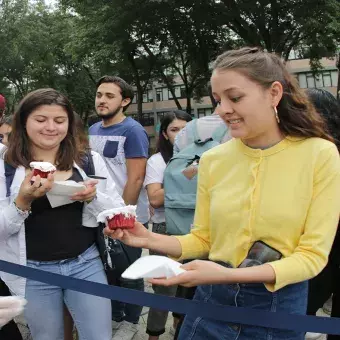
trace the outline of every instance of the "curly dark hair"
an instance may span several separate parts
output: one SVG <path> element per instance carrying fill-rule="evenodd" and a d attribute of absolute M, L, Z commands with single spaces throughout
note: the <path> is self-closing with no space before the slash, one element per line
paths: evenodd
<path fill-rule="evenodd" d="M 329 92 L 323 89 L 318 89 L 314 88 L 312 89 L 307 89 L 306 92 L 310 100 L 313 104 L 317 112 L 323 117 L 326 122 L 328 132 L 331 134 L 337 147 L 340 153 L 340 105 L 336 98 Z"/>
<path fill-rule="evenodd" d="M 164 137 L 163 132 L 167 133 L 166 132 L 168 127 L 175 119 L 183 120 L 187 122 L 191 121 L 192 119 L 191 115 L 184 111 L 180 110 L 176 110 L 168 112 L 167 112 L 162 119 L 160 128 L 158 141 L 157 145 L 156 152 L 160 152 L 166 164 L 171 159 L 173 155 L 173 145 Z"/>

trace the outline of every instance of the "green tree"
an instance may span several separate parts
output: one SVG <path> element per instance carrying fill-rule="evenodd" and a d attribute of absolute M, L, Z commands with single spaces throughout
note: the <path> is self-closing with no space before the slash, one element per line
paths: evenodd
<path fill-rule="evenodd" d="M 31 4 L 25 0 L 6 0 L 1 3 L 0 17 L 2 24 L 0 28 L 0 38 L 3 43 L 0 55 L 0 66 L 1 92 L 5 93 L 8 100 L 8 104 L 12 111 L 15 104 L 28 92 L 41 87 L 52 87 L 66 94 L 71 100 L 76 110 L 86 121 L 89 114 L 93 109 L 94 89 L 94 80 L 87 66 L 89 60 L 74 58 L 72 47 L 77 18 L 71 14 L 60 11 L 52 11 L 41 1 L 35 4 Z M 91 64 L 91 73 L 95 72 Z"/>
<path fill-rule="evenodd" d="M 326 54 L 334 54 L 339 38 L 339 25 L 340 5 L 337 0 L 260 0 L 256 1 L 246 0 L 222 0 L 218 1 L 223 15 L 223 24 L 249 45 L 262 46 L 268 50 L 277 53 L 287 60 L 292 50 L 302 51 L 303 56 L 311 57 L 313 63 Z"/>

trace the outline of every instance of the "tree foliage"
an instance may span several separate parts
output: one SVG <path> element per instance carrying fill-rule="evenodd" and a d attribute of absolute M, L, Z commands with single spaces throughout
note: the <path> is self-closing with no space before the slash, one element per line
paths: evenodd
<path fill-rule="evenodd" d="M 39 87 L 53 87 L 67 94 L 72 101 L 77 112 L 86 120 L 93 110 L 93 104 L 96 80 L 103 74 L 113 74 L 121 76 L 136 87 L 138 114 L 142 117 L 142 96 L 155 81 L 168 88 L 178 108 L 182 109 L 181 103 L 177 97 L 174 86 L 178 81 L 184 85 L 186 102 L 184 109 L 191 113 L 191 98 L 198 100 L 207 94 L 207 86 L 210 76 L 210 62 L 223 50 L 245 45 L 259 45 L 288 59 L 292 51 L 310 59 L 314 71 L 321 67 L 319 60 L 323 55 L 333 57 L 339 43 L 339 23 L 340 3 L 336 0 L 143 0 L 119 0 L 101 1 L 79 0 L 59 0 L 59 6 L 51 10 L 42 0 L 33 2 L 26 0 L 0 0 L 0 38 L 2 42 L 0 57 L 0 90 L 9 100 L 9 110 L 13 109 L 14 104 L 28 92 Z"/>

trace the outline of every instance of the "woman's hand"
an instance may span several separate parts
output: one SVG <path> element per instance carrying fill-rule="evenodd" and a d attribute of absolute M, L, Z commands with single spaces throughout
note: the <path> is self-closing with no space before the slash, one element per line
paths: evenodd
<path fill-rule="evenodd" d="M 148 244 L 148 240 L 150 239 L 152 233 L 145 228 L 141 223 L 135 221 L 134 227 L 130 229 L 118 229 L 112 230 L 107 227 L 104 230 L 104 234 L 114 239 L 118 239 L 125 244 L 133 247 L 142 248 L 146 248 Z"/>
<path fill-rule="evenodd" d="M 42 180 L 39 175 L 33 177 L 33 171 L 30 171 L 26 176 L 20 187 L 18 195 L 15 201 L 19 209 L 25 210 L 29 210 L 32 202 L 36 199 L 45 195 L 49 191 L 50 191 L 52 187 L 54 182 L 54 177 L 52 173 L 48 175 L 47 179 Z"/>
<path fill-rule="evenodd" d="M 18 297 L 10 296 L 8 297 L 0 297 L 0 328 L 6 324 L 10 321 L 15 317 L 21 314 L 26 303 L 26 300 L 23 299 Z"/>
<path fill-rule="evenodd" d="M 221 284 L 228 283 L 228 275 L 233 269 L 224 267 L 218 264 L 208 261 L 197 260 L 184 264 L 181 268 L 186 270 L 186 272 L 168 279 L 152 279 L 148 281 L 153 284 L 166 286 L 179 285 L 187 287 L 191 287 L 200 285 L 213 284 Z"/>
<path fill-rule="evenodd" d="M 89 203 L 96 197 L 96 185 L 98 182 L 98 180 L 88 180 L 83 182 L 83 183 L 86 187 L 86 189 L 73 195 L 72 194 L 71 200 L 77 201 L 81 201 Z"/>

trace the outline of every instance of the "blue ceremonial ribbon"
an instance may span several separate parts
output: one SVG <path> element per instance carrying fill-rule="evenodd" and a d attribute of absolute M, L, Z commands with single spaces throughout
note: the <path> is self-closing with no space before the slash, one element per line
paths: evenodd
<path fill-rule="evenodd" d="M 0 271 L 37 281 L 67 289 L 109 299 L 142 306 L 146 306 L 158 309 L 171 311 L 182 314 L 187 314 L 196 317 L 212 319 L 234 324 L 242 324 L 254 326 L 306 332 L 311 332 L 340 335 L 340 318 L 318 317 L 313 316 L 297 315 L 280 312 L 271 312 L 248 308 L 219 305 L 191 300 L 171 297 L 149 293 L 87 281 L 44 271 L 0 260 Z"/>

